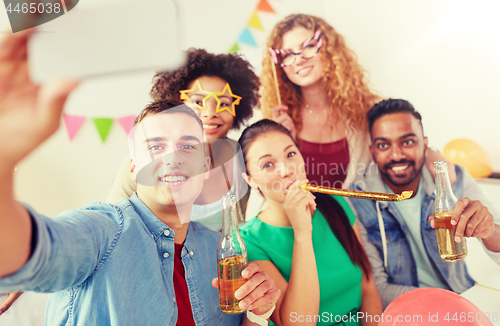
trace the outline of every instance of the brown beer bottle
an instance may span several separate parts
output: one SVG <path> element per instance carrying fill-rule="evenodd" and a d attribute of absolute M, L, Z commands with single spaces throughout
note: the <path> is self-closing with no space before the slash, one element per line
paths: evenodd
<path fill-rule="evenodd" d="M 247 254 L 246 247 L 239 233 L 235 196 L 231 195 L 226 195 L 222 197 L 222 215 L 223 219 L 222 224 L 222 235 L 217 248 L 218 268 L 220 306 L 223 312 L 230 314 L 239 314 L 245 311 L 238 307 L 239 301 L 234 296 L 235 291 L 243 285 L 247 280 L 240 275 L 247 264 Z"/>
<path fill-rule="evenodd" d="M 452 213 L 458 200 L 453 193 L 448 173 L 446 161 L 441 160 L 434 162 L 436 188 L 437 186 L 436 197 L 434 204 L 434 212 L 438 245 L 440 255 L 443 260 L 452 262 L 464 259 L 467 255 L 467 248 L 465 236 L 460 243 L 455 242 L 456 225 L 452 225 L 451 222 Z"/>

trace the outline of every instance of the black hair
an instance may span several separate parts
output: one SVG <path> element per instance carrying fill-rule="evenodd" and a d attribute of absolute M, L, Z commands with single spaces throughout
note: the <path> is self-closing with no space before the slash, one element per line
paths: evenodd
<path fill-rule="evenodd" d="M 317 207 L 323 215 L 328 223 L 333 233 L 349 256 L 352 262 L 360 267 L 368 279 L 371 274 L 371 266 L 365 251 L 362 245 L 358 239 L 351 225 L 346 213 L 340 204 L 329 195 L 319 193 L 315 193 L 316 199 Z M 288 136 L 296 144 L 288 129 L 279 124 L 274 121 L 267 119 L 263 119 L 253 124 L 245 129 L 240 137 L 239 142 L 246 165 L 247 163 L 247 155 L 249 147 L 260 137 L 270 132 L 279 132 Z"/>
<path fill-rule="evenodd" d="M 407 112 L 413 115 L 417 119 L 419 120 L 423 128 L 422 122 L 422 118 L 419 112 L 415 110 L 415 109 L 411 103 L 405 100 L 401 99 L 387 99 L 377 103 L 369 110 L 367 114 L 367 118 L 369 123 L 369 131 L 371 135 L 374 122 L 383 116 L 389 114 L 403 112 Z"/>
<path fill-rule="evenodd" d="M 172 97 L 180 98 L 180 90 L 188 89 L 188 85 L 193 81 L 203 76 L 209 76 L 221 78 L 229 84 L 233 93 L 242 97 L 240 104 L 236 106 L 234 121 L 232 127 L 236 129 L 238 128 L 253 115 L 253 107 L 257 105 L 259 97 L 258 93 L 259 81 L 249 62 L 244 59 L 238 54 L 234 53 L 230 54 L 220 54 L 216 55 L 208 52 L 203 49 L 196 49 L 192 48 L 187 51 L 187 62 L 181 67 L 175 70 L 162 72 L 158 72 L 153 79 L 153 85 L 150 94 L 153 99 L 157 100 Z"/>

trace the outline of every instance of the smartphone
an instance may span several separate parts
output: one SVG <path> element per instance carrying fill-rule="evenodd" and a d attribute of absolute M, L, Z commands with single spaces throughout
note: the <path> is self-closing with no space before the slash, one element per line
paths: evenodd
<path fill-rule="evenodd" d="M 122 0 L 105 4 L 86 4 L 86 1 L 81 1 L 71 11 L 51 21 L 37 27 L 35 34 L 31 37 L 28 46 L 28 63 L 30 67 L 31 79 L 38 84 L 54 77 L 70 77 L 81 79 L 112 74 L 146 71 L 158 71 L 176 69 L 185 62 L 185 55 L 181 48 L 180 42 L 177 9 L 175 2 L 171 0 Z"/>

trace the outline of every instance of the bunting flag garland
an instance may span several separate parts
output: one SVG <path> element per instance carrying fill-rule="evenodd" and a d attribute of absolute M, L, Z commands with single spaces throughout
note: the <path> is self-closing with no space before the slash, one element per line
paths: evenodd
<path fill-rule="evenodd" d="M 81 116 L 68 114 L 64 113 L 63 115 L 67 132 L 71 142 L 80 129 L 84 122 L 88 119 L 92 120 L 96 128 L 103 143 L 105 142 L 108 136 L 113 124 L 115 120 L 119 123 L 127 135 L 128 135 L 132 128 L 133 128 L 133 124 L 136 117 L 135 115 L 131 115 L 120 117 L 115 118 L 95 117 L 89 118 Z"/>
<path fill-rule="evenodd" d="M 132 115 L 128 116 L 122 117 L 121 118 L 117 118 L 116 120 L 122 127 L 126 133 L 128 135 L 133 126 L 136 116 Z"/>
<path fill-rule="evenodd" d="M 113 125 L 114 119 L 110 118 L 92 118 L 93 121 L 97 129 L 103 143 L 104 143 L 108 135 L 112 125 Z"/>
<path fill-rule="evenodd" d="M 231 53 L 237 52 L 241 50 L 241 48 L 238 43 L 243 44 L 249 45 L 253 47 L 259 47 L 250 29 L 264 31 L 264 28 L 258 15 L 258 12 L 263 12 L 275 14 L 276 12 L 272 7 L 267 0 L 259 0 L 258 4 L 248 21 L 246 26 L 240 34 L 235 44 L 231 48 L 228 52 Z"/>
<path fill-rule="evenodd" d="M 236 52 L 240 50 L 240 49 L 237 43 L 235 43 L 231 49 L 229 51 L 230 54 Z"/>
<path fill-rule="evenodd" d="M 242 43 L 256 47 L 257 47 L 257 45 L 248 27 L 246 27 L 240 35 L 238 39 L 239 42 Z"/>
<path fill-rule="evenodd" d="M 65 114 L 64 112 L 63 116 L 65 121 L 66 128 L 71 142 L 72 141 L 85 120 L 86 120 L 86 118 L 81 116 Z"/>
<path fill-rule="evenodd" d="M 264 29 L 257 14 L 257 10 L 256 12 L 255 10 L 249 21 L 248 22 L 248 27 L 250 27 L 264 31 Z"/>
<path fill-rule="evenodd" d="M 275 13 L 274 9 L 271 7 L 267 0 L 260 0 L 259 5 L 258 3 L 257 9 L 258 11 L 262 11 L 266 12 Z"/>

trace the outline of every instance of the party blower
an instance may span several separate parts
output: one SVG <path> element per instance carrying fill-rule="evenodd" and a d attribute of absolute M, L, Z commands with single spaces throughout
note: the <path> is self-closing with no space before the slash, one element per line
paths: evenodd
<path fill-rule="evenodd" d="M 390 194 L 373 192 L 369 192 L 350 190 L 334 188 L 320 186 L 316 186 L 308 184 L 304 184 L 300 186 L 301 189 L 316 192 L 327 194 L 349 197 L 374 200 L 381 201 L 400 201 L 411 198 L 413 191 L 404 191 L 400 194 Z"/>

